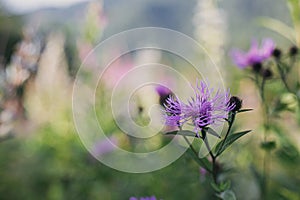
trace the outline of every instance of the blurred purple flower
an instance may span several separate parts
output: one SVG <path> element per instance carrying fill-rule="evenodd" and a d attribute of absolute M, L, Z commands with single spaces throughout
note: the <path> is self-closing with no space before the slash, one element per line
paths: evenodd
<path fill-rule="evenodd" d="M 158 85 L 155 89 L 156 91 L 160 96 L 169 95 L 171 92 L 168 88 L 161 85 Z"/>
<path fill-rule="evenodd" d="M 236 49 L 232 50 L 231 52 L 231 56 L 233 61 L 236 65 L 242 69 L 248 66 L 251 66 L 257 63 L 260 63 L 272 56 L 272 53 L 275 48 L 275 44 L 272 39 L 267 38 L 262 41 L 262 44 L 260 48 L 259 47 L 257 40 L 253 40 L 250 48 L 248 52 L 244 52 L 240 50 Z"/>
<path fill-rule="evenodd" d="M 182 126 L 186 122 L 190 120 L 192 121 L 196 132 L 200 131 L 204 128 L 210 125 L 215 124 L 222 121 L 228 117 L 228 112 L 234 109 L 235 104 L 229 104 L 230 94 L 227 92 L 223 94 L 218 90 L 214 95 L 213 89 L 208 88 L 208 87 L 202 80 L 199 85 L 199 82 L 194 90 L 195 93 L 195 97 L 190 99 L 188 104 L 181 103 L 179 99 L 171 95 L 166 101 L 165 107 L 166 125 L 175 126 Z"/>
<path fill-rule="evenodd" d="M 139 198 L 135 197 L 130 197 L 130 199 L 128 200 L 157 200 L 155 196 L 150 196 L 152 197 L 143 197 Z"/>
<path fill-rule="evenodd" d="M 168 88 L 161 85 L 158 85 L 155 89 L 156 91 L 159 96 L 159 101 L 160 105 L 164 106 L 165 102 L 166 104 L 166 99 L 172 94 L 171 90 L 168 89 Z"/>
<path fill-rule="evenodd" d="M 205 181 L 206 177 L 206 176 L 208 173 L 209 172 L 205 169 L 201 167 L 199 167 L 200 181 L 203 182 Z"/>
<path fill-rule="evenodd" d="M 95 143 L 95 144 L 92 150 L 92 154 L 97 157 L 109 153 L 113 151 L 117 148 L 118 141 L 116 137 L 112 136 L 110 138 L 106 138 L 99 141 Z"/>

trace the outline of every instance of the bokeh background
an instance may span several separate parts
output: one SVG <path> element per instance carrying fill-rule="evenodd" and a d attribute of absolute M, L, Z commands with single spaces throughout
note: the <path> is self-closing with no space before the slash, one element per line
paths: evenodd
<path fill-rule="evenodd" d="M 232 64 L 229 53 L 232 48 L 248 49 L 252 39 L 272 38 L 280 48 L 287 49 L 297 42 L 295 21 L 299 16 L 293 16 L 286 0 L 191 0 L 187 1 L 175 0 L 125 0 L 82 1 L 68 0 L 32 0 L 28 1 L 14 0 L 0 0 L 0 7 L 0 199 L 79 199 L 124 200 L 134 196 L 155 196 L 164 200 L 199 199 L 214 199 L 209 177 L 200 171 L 198 166 L 190 157 L 185 155 L 167 167 L 158 171 L 142 174 L 131 174 L 117 171 L 100 163 L 88 152 L 79 139 L 72 119 L 72 88 L 76 73 L 85 58 L 95 45 L 115 34 L 129 29 L 141 27 L 163 27 L 181 32 L 193 38 L 205 47 L 216 63 L 224 79 L 226 87 L 230 87 L 232 93 L 241 97 L 245 108 L 255 108 L 251 113 L 241 114 L 235 129 L 253 129 L 252 133 L 235 143 L 222 157 L 232 185 L 238 199 L 259 199 L 261 195 L 260 186 L 260 174 L 264 152 L 259 147 L 262 139 L 261 130 L 261 109 L 259 103 L 259 97 L 251 80 L 247 79 L 242 71 Z M 269 199 L 300 199 L 299 147 L 300 143 L 299 126 L 294 112 L 284 112 L 278 120 L 279 124 L 274 131 L 274 139 L 278 147 L 270 154 L 270 166 Z M 147 51 L 140 53 L 133 53 L 122 57 L 114 63 L 111 70 L 107 72 L 103 87 L 97 90 L 97 113 L 102 122 L 105 131 L 112 140 L 124 149 L 134 149 L 141 152 L 156 149 L 167 144 L 169 140 L 163 136 L 157 136 L 150 141 L 141 144 L 121 133 L 116 125 L 108 107 L 110 90 L 120 76 L 133 66 L 150 60 L 178 68 L 192 80 L 197 79 L 183 61 L 169 54 Z M 146 93 L 137 94 L 133 99 L 132 115 L 139 124 L 147 123 L 150 119 L 144 111 L 153 103 L 158 103 L 159 97 L 153 88 L 145 88 Z M 95 153 L 102 155 L 114 150 L 99 140 L 95 142 Z M 280 91 L 273 85 L 273 95 L 280 95 Z M 107 51 L 107 54 L 118 54 L 118 49 Z M 92 66 L 96 63 L 87 63 Z"/>

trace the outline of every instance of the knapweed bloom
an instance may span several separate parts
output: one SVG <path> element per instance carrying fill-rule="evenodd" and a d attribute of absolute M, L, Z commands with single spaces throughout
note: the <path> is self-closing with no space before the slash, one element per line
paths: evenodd
<path fill-rule="evenodd" d="M 244 52 L 240 50 L 236 49 L 235 49 L 231 52 L 231 56 L 233 61 L 238 67 L 242 69 L 251 66 L 255 65 L 257 63 L 261 63 L 271 57 L 273 52 L 275 48 L 275 44 L 272 39 L 264 39 L 260 48 L 258 42 L 255 40 L 253 40 L 250 48 L 248 52 Z"/>
<path fill-rule="evenodd" d="M 183 124 L 182 120 L 184 120 L 183 114 L 182 111 L 182 107 L 184 104 L 174 95 L 170 95 L 166 100 L 166 101 L 164 105 L 165 109 L 165 113 L 166 125 L 173 127 L 175 126 L 177 127 L 182 125 Z"/>
<path fill-rule="evenodd" d="M 234 109 L 235 105 L 233 104 L 229 104 L 230 97 L 229 92 L 221 93 L 219 89 L 215 94 L 213 89 L 209 88 L 205 82 L 201 81 L 194 89 L 195 95 L 193 98 L 192 96 L 186 105 L 177 98 L 171 97 L 167 98 L 166 111 L 166 125 L 177 123 L 180 127 L 186 122 L 191 121 L 193 125 L 196 132 L 200 131 L 204 128 L 209 126 L 223 121 L 228 116 L 228 112 Z"/>
<path fill-rule="evenodd" d="M 168 88 L 161 85 L 157 86 L 155 89 L 156 91 L 159 96 L 159 102 L 161 106 L 162 104 L 162 106 L 166 103 L 166 99 L 171 95 L 172 95 L 171 89 L 170 91 Z"/>
<path fill-rule="evenodd" d="M 234 105 L 228 106 L 228 102 L 230 97 L 229 92 L 221 93 L 219 89 L 215 94 L 214 90 L 209 88 L 204 82 L 200 82 L 194 90 L 195 92 L 195 97 L 191 98 L 187 105 L 184 108 L 184 116 L 192 121 L 195 128 L 197 132 L 210 125 L 215 124 L 222 121 L 227 117 L 230 110 L 234 108 Z"/>
<path fill-rule="evenodd" d="M 150 196 L 152 197 L 139 197 L 141 198 L 134 197 L 130 197 L 130 199 L 128 200 L 157 200 L 155 196 Z"/>

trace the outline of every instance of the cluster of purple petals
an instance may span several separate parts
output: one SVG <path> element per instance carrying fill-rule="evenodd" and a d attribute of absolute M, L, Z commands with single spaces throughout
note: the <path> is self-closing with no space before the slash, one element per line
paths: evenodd
<path fill-rule="evenodd" d="M 254 40 L 253 40 L 250 48 L 248 52 L 244 52 L 240 50 L 236 49 L 235 49 L 231 52 L 231 56 L 233 61 L 236 65 L 242 69 L 248 66 L 251 66 L 257 63 L 260 63 L 271 57 L 273 52 L 275 48 L 275 44 L 272 39 L 267 38 L 262 41 L 262 45 L 259 47 L 258 41 Z"/>
<path fill-rule="evenodd" d="M 155 89 L 157 93 L 161 96 L 165 96 L 171 94 L 172 92 L 166 87 L 160 85 L 155 88 Z"/>
<path fill-rule="evenodd" d="M 177 98 L 173 97 L 169 97 L 166 102 L 165 107 L 165 111 L 166 125 L 182 125 L 188 121 L 192 121 L 196 131 L 202 130 L 203 128 L 216 123 L 223 121 L 228 116 L 228 112 L 232 110 L 236 106 L 228 103 L 230 97 L 229 92 L 222 93 L 218 90 L 216 93 L 205 84 L 202 80 L 196 87 L 194 90 L 195 96 L 190 99 L 186 105 Z"/>
<path fill-rule="evenodd" d="M 173 96 L 169 96 L 166 100 L 165 107 L 165 113 L 166 125 L 174 127 L 175 126 L 181 126 L 182 124 L 182 104 L 179 100 L 179 99 L 172 95 Z"/>

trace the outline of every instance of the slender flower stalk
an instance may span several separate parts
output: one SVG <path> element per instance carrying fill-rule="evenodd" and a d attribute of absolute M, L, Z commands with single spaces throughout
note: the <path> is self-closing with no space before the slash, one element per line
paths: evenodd
<path fill-rule="evenodd" d="M 265 62 L 273 56 L 277 68 L 281 79 L 287 90 L 290 91 L 286 81 L 286 71 L 282 65 L 281 60 L 283 56 L 281 50 L 275 47 L 275 43 L 270 39 L 264 39 L 261 46 L 260 49 L 256 41 L 253 42 L 249 51 L 245 53 L 238 50 L 234 50 L 231 55 L 234 63 L 241 69 L 251 66 L 254 72 L 254 76 L 253 79 L 257 88 L 258 89 L 262 107 L 263 121 L 263 140 L 262 145 L 268 143 L 267 133 L 268 133 L 270 125 L 270 119 L 271 117 L 268 102 L 265 96 L 265 86 L 268 79 L 272 78 L 273 74 L 271 70 L 271 66 Z M 268 194 L 268 182 L 270 170 L 269 167 L 269 162 L 270 152 L 268 149 L 264 149 L 265 151 L 263 158 L 263 168 L 261 189 L 262 199 L 267 198 Z"/>

